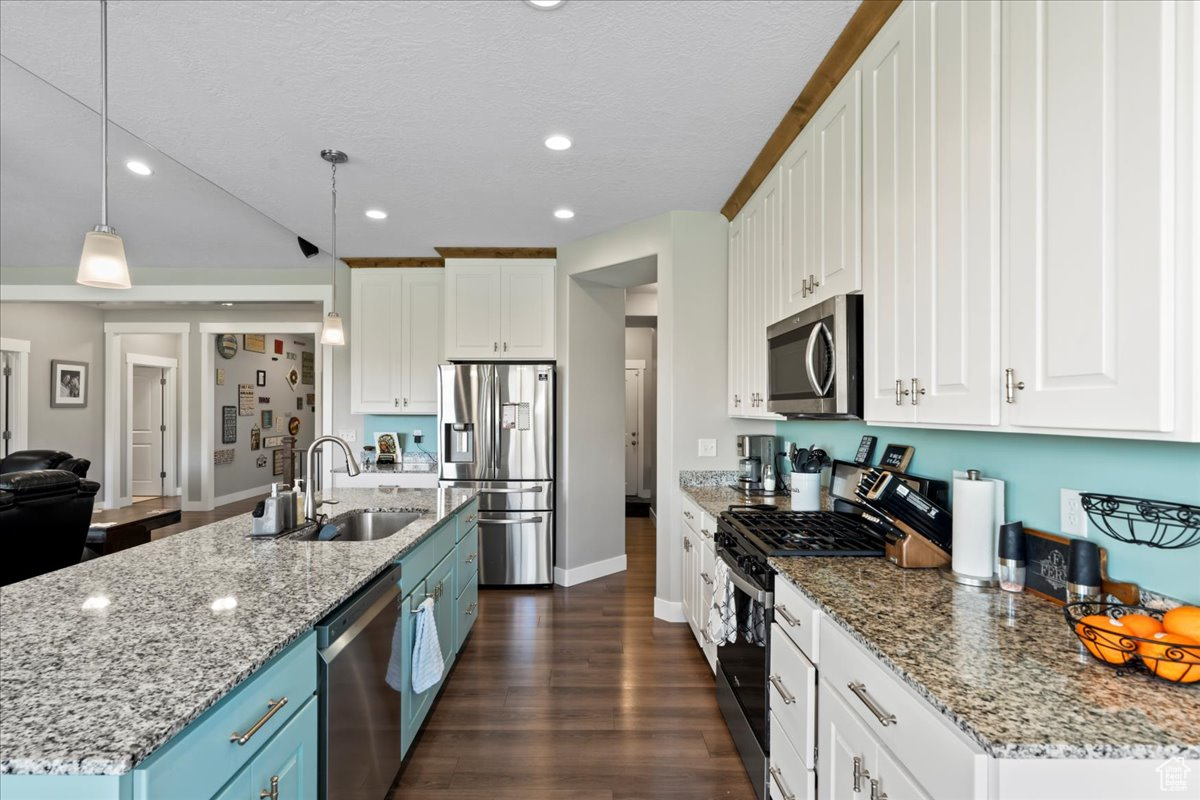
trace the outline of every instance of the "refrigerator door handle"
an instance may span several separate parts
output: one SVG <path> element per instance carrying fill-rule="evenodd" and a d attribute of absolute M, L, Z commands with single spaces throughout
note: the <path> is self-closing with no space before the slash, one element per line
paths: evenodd
<path fill-rule="evenodd" d="M 543 492 L 544 487 L 540 486 L 517 488 L 484 488 L 479 490 L 479 494 L 512 494 L 539 493 Z"/>
<path fill-rule="evenodd" d="M 478 525 L 507 525 L 538 524 L 544 522 L 544 517 L 540 516 L 531 517 L 516 519 L 486 519 L 482 518 L 476 521 Z"/>

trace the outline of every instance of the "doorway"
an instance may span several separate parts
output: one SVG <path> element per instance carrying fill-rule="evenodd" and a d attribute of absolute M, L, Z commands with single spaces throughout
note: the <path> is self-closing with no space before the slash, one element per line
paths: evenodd
<path fill-rule="evenodd" d="M 644 476 L 642 455 L 644 448 L 639 446 L 639 437 L 643 435 L 644 419 L 644 362 L 627 360 L 625 372 L 625 492 L 627 499 L 640 498 L 643 491 L 643 480 Z"/>
<path fill-rule="evenodd" d="M 657 404 L 658 392 L 657 345 L 658 299 L 656 282 L 627 287 L 625 300 L 626 418 L 626 517 L 655 517 L 657 509 L 656 486 Z"/>
<path fill-rule="evenodd" d="M 178 494 L 176 455 L 179 432 L 176 411 L 178 362 L 175 358 L 127 352 L 125 439 L 127 443 L 126 462 L 128 466 L 128 496 L 133 504 Z"/>

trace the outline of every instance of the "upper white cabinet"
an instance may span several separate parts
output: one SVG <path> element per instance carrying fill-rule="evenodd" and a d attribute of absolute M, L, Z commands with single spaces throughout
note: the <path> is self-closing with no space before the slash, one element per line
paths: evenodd
<path fill-rule="evenodd" d="M 1191 116 L 1195 36 L 1191 3 L 1145 0 L 1138 2 L 1007 3 L 1004 7 L 1004 244 L 1007 421 L 1014 427 L 1172 432 L 1176 421 L 1176 363 L 1177 331 L 1188 331 L 1176 314 L 1176 292 L 1196 280 L 1194 257 L 1195 218 L 1187 211 L 1197 175 L 1191 162 L 1196 122 Z"/>
<path fill-rule="evenodd" d="M 441 359 L 443 269 L 359 269 L 351 271 L 351 413 L 401 413 L 428 414 L 437 412 L 437 366 Z"/>
<path fill-rule="evenodd" d="M 457 360 L 526 360 L 555 358 L 555 261 L 546 259 L 456 259 L 446 262 L 445 323 L 445 357 Z"/>
<path fill-rule="evenodd" d="M 782 418 L 767 411 L 767 350 L 766 327 L 775 319 L 769 319 L 770 309 L 776 308 L 783 241 L 781 208 L 780 171 L 775 168 L 756 191 L 735 221 L 736 235 L 731 231 L 729 265 L 729 317 L 730 331 L 729 370 L 730 382 L 729 393 L 730 415 L 757 418 Z"/>
<path fill-rule="evenodd" d="M 862 56 L 863 108 L 865 416 L 870 421 L 994 425 L 999 423 L 999 162 L 999 1 L 968 3 L 903 3 Z"/>
<path fill-rule="evenodd" d="M 814 197 L 815 175 L 812 127 L 806 126 L 780 160 L 780 179 L 782 198 L 782 220 L 783 250 L 776 290 L 778 299 L 770 320 L 774 322 L 797 313 L 817 301 L 815 295 L 809 300 L 811 286 L 819 269 L 815 266 L 816 246 L 817 205 Z"/>

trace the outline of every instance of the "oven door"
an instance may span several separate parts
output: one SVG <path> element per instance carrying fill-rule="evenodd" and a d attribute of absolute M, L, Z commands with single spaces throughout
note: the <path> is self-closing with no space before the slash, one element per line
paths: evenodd
<path fill-rule="evenodd" d="M 861 411 L 861 297 L 844 295 L 833 298 L 767 328 L 768 348 L 768 411 L 792 417 L 858 418 Z"/>
<path fill-rule="evenodd" d="M 734 588 L 734 603 L 736 615 L 736 634 L 733 642 L 718 642 L 717 655 L 718 665 L 763 752 L 767 752 L 768 690 L 767 686 L 771 624 L 773 620 L 773 593 L 744 572 L 731 561 L 727 552 L 717 552 L 729 569 Z"/>

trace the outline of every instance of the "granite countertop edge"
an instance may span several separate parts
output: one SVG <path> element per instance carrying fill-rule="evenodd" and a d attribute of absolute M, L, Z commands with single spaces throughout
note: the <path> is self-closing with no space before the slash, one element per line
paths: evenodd
<path fill-rule="evenodd" d="M 359 579 L 339 586 L 339 595 L 320 608 L 307 614 L 283 636 L 274 638 L 270 646 L 251 654 L 246 663 L 222 678 L 221 686 L 178 717 L 172 725 L 159 731 L 140 750 L 118 756 L 114 754 L 70 758 L 57 755 L 43 757 L 38 755 L 0 756 L 0 775 L 60 775 L 119 776 L 130 772 L 162 747 L 270 661 L 304 636 L 321 620 L 354 594 L 384 572 L 407 553 L 424 542 L 445 519 L 452 516 L 476 496 L 477 492 L 465 489 L 455 490 L 459 501 L 442 509 L 431 509 L 403 501 L 408 497 L 434 491 L 430 489 L 398 489 L 391 491 L 369 490 L 350 490 L 375 495 L 370 503 L 358 503 L 335 514 L 358 510 L 418 511 L 430 515 L 428 526 L 396 549 L 386 548 L 387 556 L 368 572 L 364 570 Z M 175 535 L 181 537 L 211 529 L 249 515 L 241 515 Z M 347 490 L 334 490 L 326 494 L 332 497 L 348 494 Z M 345 543 L 319 543 L 337 548 Z M 396 534 L 398 544 L 403 538 L 403 530 Z"/>

